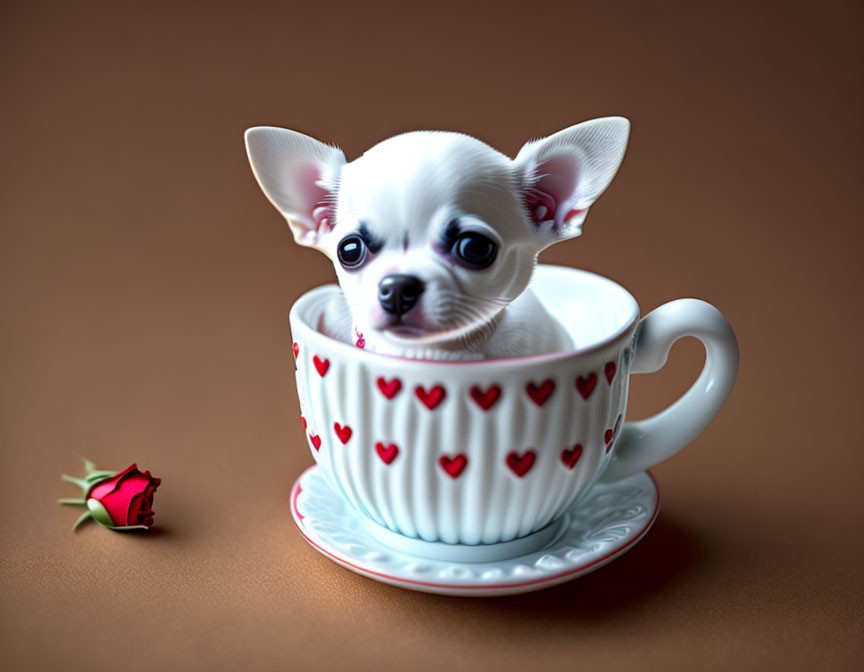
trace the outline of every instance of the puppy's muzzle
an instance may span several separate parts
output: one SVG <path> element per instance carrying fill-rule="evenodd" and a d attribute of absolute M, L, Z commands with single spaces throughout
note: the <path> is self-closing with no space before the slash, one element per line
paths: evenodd
<path fill-rule="evenodd" d="M 415 306 L 425 288 L 424 282 L 415 276 L 407 274 L 392 274 L 383 277 L 379 284 L 378 293 L 378 299 L 381 306 L 387 313 L 400 316 L 406 313 Z"/>

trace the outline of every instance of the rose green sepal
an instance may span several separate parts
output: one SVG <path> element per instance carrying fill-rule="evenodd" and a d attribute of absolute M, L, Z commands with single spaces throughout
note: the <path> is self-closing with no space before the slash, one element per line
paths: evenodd
<path fill-rule="evenodd" d="M 142 525 L 135 525 L 131 526 L 110 526 L 107 528 L 116 531 L 122 531 L 145 530 L 145 531 L 150 529 L 149 527 Z"/>
<path fill-rule="evenodd" d="M 76 531 L 79 526 L 91 517 L 91 512 L 87 511 L 80 516 L 73 525 L 73 532 Z"/>
<path fill-rule="evenodd" d="M 82 498 L 83 499 L 65 498 L 61 498 L 57 500 L 57 503 L 62 505 L 77 506 L 86 506 L 86 500 Z"/>
<path fill-rule="evenodd" d="M 100 471 L 92 472 L 86 476 L 83 480 L 86 482 L 91 484 L 91 486 L 97 482 L 113 476 L 116 472 L 104 470 Z"/>
<path fill-rule="evenodd" d="M 105 508 L 98 500 L 91 498 L 87 500 L 86 504 L 89 511 L 87 515 L 93 518 L 93 520 L 102 526 L 115 531 L 139 530 L 140 529 L 147 530 L 150 528 L 144 525 L 122 526 L 116 526 Z"/>
<path fill-rule="evenodd" d="M 93 487 L 103 480 L 114 476 L 117 472 L 97 469 L 94 463 L 86 458 L 82 458 L 87 473 L 82 479 L 65 474 L 61 474 L 61 479 L 74 484 L 83 490 L 83 497 L 79 504 L 77 500 L 58 500 L 59 503 L 73 505 L 85 505 L 85 501 Z"/>
<path fill-rule="evenodd" d="M 103 478 L 107 476 L 112 476 L 118 472 L 99 469 L 96 466 L 92 461 L 86 458 L 82 457 L 87 475 L 84 479 L 89 481 L 95 478 Z"/>
<path fill-rule="evenodd" d="M 108 527 L 114 526 L 114 523 L 105 507 L 97 499 L 89 498 L 86 503 L 92 517 L 96 522 L 103 526 Z"/>
<path fill-rule="evenodd" d="M 81 488 L 85 493 L 89 490 L 91 486 L 85 479 L 81 479 L 65 474 L 61 474 L 61 479 L 74 484 Z"/>

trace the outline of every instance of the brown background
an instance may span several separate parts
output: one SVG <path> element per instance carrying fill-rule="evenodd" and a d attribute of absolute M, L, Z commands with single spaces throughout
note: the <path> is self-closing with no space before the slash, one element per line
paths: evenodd
<path fill-rule="evenodd" d="M 860 2 L 468 3 L 393 4 L 112 2 L 3 3 L 0 18 L 1 147 L 0 374 L 2 649 L 4 669 L 492 669 L 604 669 L 853 668 L 864 660 L 864 456 L 860 428 L 862 357 L 862 6 Z M 297 295 L 334 277 L 326 259 L 292 244 L 288 228 L 253 183 L 241 135 L 248 125 L 281 124 L 342 145 L 350 159 L 389 135 L 415 128 L 443 128 L 471 133 L 512 154 L 527 139 L 608 113 L 632 118 L 632 141 L 622 171 L 587 220 L 584 237 L 550 249 L 544 261 L 582 267 L 611 276 L 632 290 L 645 310 L 687 294 L 712 301 L 728 316 L 742 343 L 742 368 L 731 399 L 711 427 L 685 452 L 654 470 L 663 491 L 662 515 L 645 540 L 620 560 L 583 579 L 543 592 L 507 599 L 465 600 L 411 593 L 364 579 L 334 565 L 303 542 L 290 520 L 287 495 L 294 479 L 311 461 L 297 417 L 287 313 Z M 57 476 L 78 470 L 80 454 L 118 470 L 134 460 L 164 479 L 156 501 L 158 529 L 145 536 L 113 534 L 92 525 L 70 533 L 76 513 L 53 502 L 76 491 Z M 690 341 L 677 345 L 664 372 L 633 379 L 631 417 L 664 407 L 697 375 L 702 349 Z"/>

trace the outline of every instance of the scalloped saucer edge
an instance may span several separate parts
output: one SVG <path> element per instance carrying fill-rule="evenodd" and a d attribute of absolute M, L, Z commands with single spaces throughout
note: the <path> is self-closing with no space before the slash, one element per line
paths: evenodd
<path fill-rule="evenodd" d="M 303 537 L 317 550 L 335 562 L 363 576 L 398 587 L 425 592 L 458 596 L 501 596 L 541 590 L 580 577 L 607 564 L 627 551 L 643 538 L 656 519 L 660 501 L 658 486 L 650 472 L 642 472 L 613 483 L 598 483 L 559 519 L 554 537 L 544 547 L 513 557 L 486 562 L 462 562 L 411 555 L 382 542 L 381 536 L 369 534 L 368 523 L 331 487 L 318 466 L 312 466 L 303 472 L 292 487 L 290 502 L 293 519 Z"/>

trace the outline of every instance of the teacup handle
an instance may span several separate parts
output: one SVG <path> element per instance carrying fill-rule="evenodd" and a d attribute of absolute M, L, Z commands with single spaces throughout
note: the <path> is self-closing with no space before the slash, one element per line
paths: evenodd
<path fill-rule="evenodd" d="M 706 360 L 700 376 L 687 392 L 668 408 L 645 420 L 625 423 L 609 464 L 601 477 L 601 481 L 614 481 L 648 468 L 670 457 L 696 438 L 714 418 L 730 393 L 737 374 L 739 358 L 738 343 L 731 327 L 725 317 L 712 305 L 698 299 L 679 299 L 660 306 L 642 319 L 637 328 L 632 373 L 652 373 L 663 367 L 673 344 L 683 336 L 694 336 L 702 342 L 706 351 Z"/>

